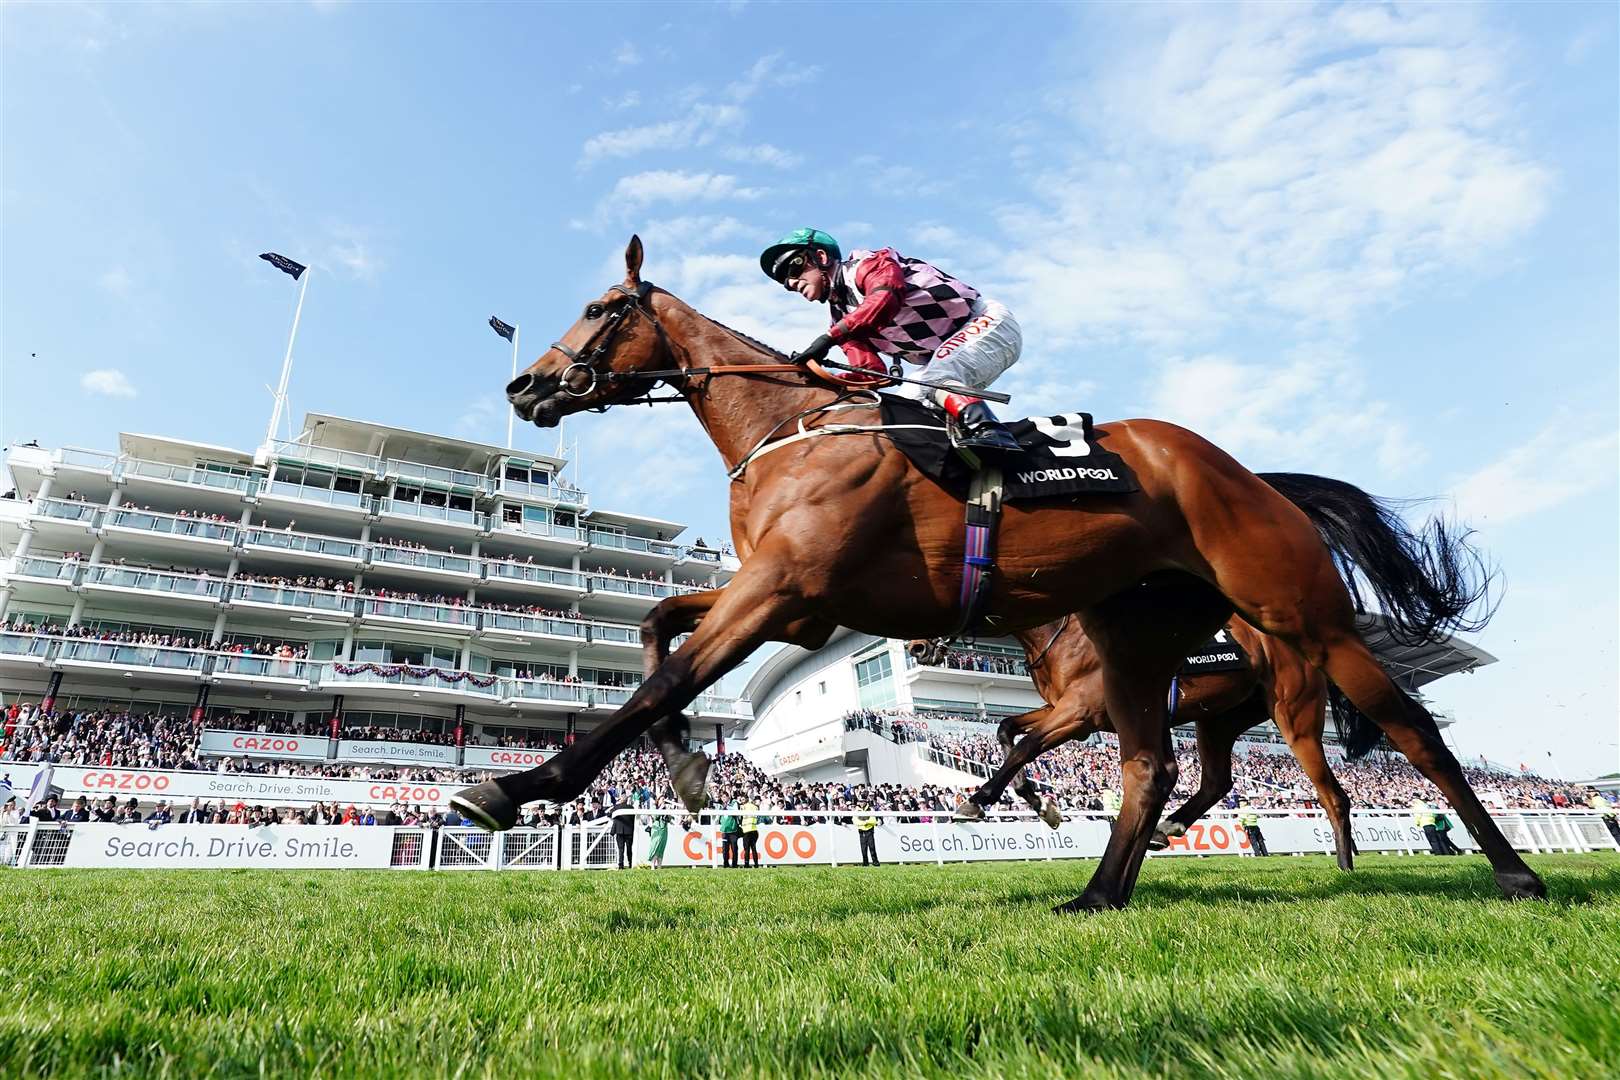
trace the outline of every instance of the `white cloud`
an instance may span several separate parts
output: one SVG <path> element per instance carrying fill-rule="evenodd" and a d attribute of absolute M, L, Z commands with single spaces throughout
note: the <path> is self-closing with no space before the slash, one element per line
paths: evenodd
<path fill-rule="evenodd" d="M 758 59 L 740 79 L 728 85 L 725 92 L 726 96 L 733 101 L 742 102 L 751 99 L 765 86 L 788 87 L 805 84 L 819 77 L 822 69 L 819 65 L 805 64 L 790 61 L 785 66 L 780 52 L 769 54 Z"/>
<path fill-rule="evenodd" d="M 133 281 L 126 268 L 121 265 L 112 268 L 102 275 L 99 282 L 103 289 L 115 296 L 124 298 L 128 296 L 133 285 Z"/>
<path fill-rule="evenodd" d="M 383 263 L 361 230 L 356 227 L 347 225 L 336 225 L 329 229 L 331 238 L 325 250 L 325 261 L 358 280 L 373 280 L 383 267 Z"/>
<path fill-rule="evenodd" d="M 1558 419 L 1524 442 L 1504 452 L 1499 458 L 1458 482 L 1452 491 L 1460 518 L 1478 526 L 1501 525 L 1531 514 L 1538 514 L 1573 499 L 1613 485 L 1620 476 L 1620 432 L 1575 435 L 1567 418 Z"/>
<path fill-rule="evenodd" d="M 752 145 L 738 145 L 722 148 L 720 153 L 723 158 L 729 161 L 747 164 L 758 164 L 781 169 L 790 169 L 798 166 L 803 160 L 800 155 L 786 151 L 769 143 Z"/>
<path fill-rule="evenodd" d="M 673 120 L 598 133 L 587 139 L 582 148 L 581 165 L 590 165 L 605 159 L 627 157 L 655 150 L 673 150 L 708 145 L 721 134 L 738 129 L 746 118 L 743 110 L 733 105 L 714 105 L 699 103 L 691 106 L 685 115 Z"/>
<path fill-rule="evenodd" d="M 613 54 L 613 62 L 618 67 L 628 67 L 640 64 L 644 58 L 632 42 L 622 42 Z"/>
<path fill-rule="evenodd" d="M 740 185 L 734 175 L 674 170 L 654 170 L 621 177 L 614 186 L 604 205 L 634 209 L 658 202 L 720 201 L 725 200 L 753 200 L 764 194 L 763 190 Z"/>
<path fill-rule="evenodd" d="M 1170 358 L 1158 366 L 1149 384 L 1148 414 L 1194 429 L 1252 469 L 1297 468 L 1309 461 L 1314 471 L 1338 466 L 1351 474 L 1364 473 L 1369 453 L 1387 470 L 1397 470 L 1420 459 L 1404 427 L 1385 404 L 1372 398 L 1360 374 L 1361 365 L 1326 349 L 1310 349 L 1282 362 L 1248 363 L 1223 355 Z"/>
<path fill-rule="evenodd" d="M 134 398 L 138 393 L 122 370 L 108 368 L 92 370 L 81 376 L 80 383 L 81 388 L 88 393 L 114 397 Z"/>
<path fill-rule="evenodd" d="M 504 436 L 507 415 L 511 409 L 508 403 L 498 396 L 493 394 L 481 396 L 468 403 L 456 421 L 455 428 L 459 434 L 491 442 L 499 442 Z"/>
<path fill-rule="evenodd" d="M 639 91 L 632 89 L 615 98 L 604 100 L 604 106 L 611 110 L 617 111 L 636 107 L 641 104 L 641 96 Z"/>
<path fill-rule="evenodd" d="M 1456 5 L 1393 9 L 1347 6 L 1330 9 L 1274 6 L 1129 10 L 1096 75 L 1072 91 L 1066 103 L 1072 130 L 1048 133 L 1048 143 L 1080 147 L 1069 160 L 1047 155 L 1028 179 L 1032 198 L 998 212 L 1008 249 L 999 271 L 1021 309 L 1038 310 L 1042 329 L 1058 344 L 1130 339 L 1159 342 L 1192 340 L 1255 312 L 1330 331 L 1344 329 L 1367 307 L 1402 303 L 1426 280 L 1445 270 L 1489 266 L 1544 214 L 1553 177 L 1519 146 L 1509 101 L 1508 63 L 1475 12 Z"/>

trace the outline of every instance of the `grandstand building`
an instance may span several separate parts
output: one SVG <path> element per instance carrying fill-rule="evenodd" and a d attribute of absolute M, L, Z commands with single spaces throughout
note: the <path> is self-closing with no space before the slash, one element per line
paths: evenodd
<path fill-rule="evenodd" d="M 15 447 L 6 459 L 15 490 L 0 503 L 0 686 L 5 704 L 50 702 L 57 708 L 200 716 L 209 729 L 331 734 L 299 753 L 204 735 L 202 752 L 340 760 L 340 732 L 359 728 L 412 734 L 351 752 L 402 765 L 499 767 L 488 747 L 558 745 L 610 714 L 641 680 L 640 617 L 659 599 L 723 584 L 736 563 L 719 548 L 681 541 L 681 524 L 593 506 L 588 494 L 564 479 L 566 459 L 322 414 L 308 414 L 297 438 L 247 452 L 171 438 L 122 433 L 116 451 Z M 749 719 L 741 700 L 711 691 L 689 709 L 701 738 L 718 737 Z"/>
<path fill-rule="evenodd" d="M 998 722 L 1043 704 L 1028 676 L 1022 648 L 1010 639 L 989 639 L 951 650 L 941 666 L 920 665 L 907 654 L 904 641 L 878 638 L 843 629 L 818 653 L 787 645 L 772 653 L 753 673 L 744 691 L 754 715 L 744 732 L 749 757 L 767 772 L 810 780 L 843 780 L 856 783 L 937 783 L 957 785 L 981 780 L 987 773 L 983 762 L 959 758 L 930 745 L 926 736 L 994 735 Z M 1414 648 L 1391 640 L 1376 617 L 1363 620 L 1363 633 L 1398 684 L 1421 699 L 1420 688 L 1442 677 L 1493 663 L 1495 658 L 1478 647 L 1455 638 Z M 923 728 L 853 722 L 849 718 L 870 712 L 915 715 Z M 1283 748 L 1276 728 L 1266 723 L 1244 738 L 1265 748 Z M 1454 718 L 1426 702 L 1443 728 Z M 1338 739 L 1330 718 L 1324 736 L 1330 743 Z M 1190 726 L 1178 732 L 1191 737 Z"/>

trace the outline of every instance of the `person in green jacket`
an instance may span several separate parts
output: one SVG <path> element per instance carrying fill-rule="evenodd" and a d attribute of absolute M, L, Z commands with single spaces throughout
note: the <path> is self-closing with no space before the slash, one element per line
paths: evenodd
<path fill-rule="evenodd" d="M 735 799 L 732 799 L 719 821 L 719 826 L 722 837 L 722 847 L 723 867 L 735 869 L 738 865 L 738 846 L 742 835 L 741 818 L 737 811 Z"/>
<path fill-rule="evenodd" d="M 646 865 L 655 868 L 661 868 L 669 833 L 669 818 L 662 814 L 656 814 L 648 817 L 644 826 L 649 835 L 649 842 Z"/>

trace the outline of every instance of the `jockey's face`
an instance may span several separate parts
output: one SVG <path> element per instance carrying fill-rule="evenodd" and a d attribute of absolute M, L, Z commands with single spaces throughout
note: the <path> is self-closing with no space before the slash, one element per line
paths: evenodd
<path fill-rule="evenodd" d="M 813 302 L 825 302 L 830 292 L 830 258 L 822 251 L 808 249 L 789 263 L 783 283 L 785 288 L 798 293 Z"/>

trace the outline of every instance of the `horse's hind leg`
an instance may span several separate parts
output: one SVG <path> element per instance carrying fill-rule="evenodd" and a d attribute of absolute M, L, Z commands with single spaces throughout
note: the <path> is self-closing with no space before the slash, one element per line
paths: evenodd
<path fill-rule="evenodd" d="M 1294 756 L 1312 783 L 1334 833 L 1338 869 L 1349 871 L 1353 869 L 1354 844 L 1350 820 L 1350 801 L 1328 763 L 1322 741 L 1326 710 L 1326 685 L 1321 673 L 1300 664 L 1303 685 L 1295 687 L 1292 680 L 1273 682 L 1271 713 L 1279 730 Z"/>
<path fill-rule="evenodd" d="M 1509 899 L 1545 898 L 1545 885 L 1510 845 L 1464 778 L 1460 765 L 1443 742 L 1432 716 L 1397 687 L 1357 633 L 1350 596 L 1319 537 L 1302 513 L 1244 520 L 1234 527 L 1229 514 L 1222 518 L 1223 527 L 1195 540 L 1213 570 L 1217 585 L 1250 624 L 1285 641 L 1338 685 L 1353 704 L 1376 723 L 1404 755 L 1440 789 L 1490 861 L 1499 887 Z M 1226 500 L 1230 506 L 1255 493 L 1233 493 Z"/>
<path fill-rule="evenodd" d="M 1152 851 L 1167 847 L 1171 838 L 1181 835 L 1233 788 L 1232 755 L 1236 740 L 1245 731 L 1266 719 L 1256 696 L 1252 696 L 1233 709 L 1220 715 L 1200 718 L 1196 725 L 1196 742 L 1200 765 L 1200 785 L 1197 791 L 1156 829 L 1149 846 Z"/>

